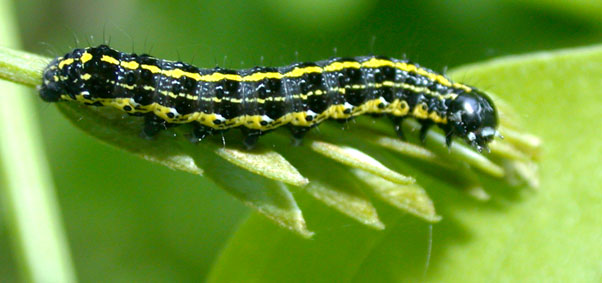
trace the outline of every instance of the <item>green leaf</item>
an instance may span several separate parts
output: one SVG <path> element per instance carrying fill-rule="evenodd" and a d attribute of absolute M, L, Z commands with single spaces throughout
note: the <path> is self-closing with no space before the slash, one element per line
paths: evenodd
<path fill-rule="evenodd" d="M 345 221 L 322 212 L 320 206 L 304 204 L 304 211 L 310 222 L 316 221 L 312 215 L 319 215 L 320 219 L 313 229 L 316 233 L 312 241 L 305 241 L 276 229 L 262 218 L 254 215 L 236 233 L 213 268 L 209 282 L 259 281 L 263 282 L 344 281 L 374 282 L 409 281 L 465 282 L 502 281 L 567 281 L 598 282 L 602 276 L 601 246 L 602 174 L 599 158 L 602 154 L 598 121 L 602 118 L 602 46 L 591 47 L 504 58 L 461 68 L 453 72 L 455 78 L 468 78 L 486 86 L 493 86 L 491 90 L 512 105 L 527 127 L 543 138 L 544 151 L 541 158 L 541 190 L 537 192 L 511 189 L 498 181 L 490 180 L 484 183 L 493 194 L 489 203 L 475 203 L 432 179 L 419 179 L 433 199 L 444 219 L 433 226 L 390 210 L 380 210 L 380 217 L 387 226 L 385 231 L 372 231 L 360 226 L 336 225 Z M 529 152 L 537 142 L 523 136 Z M 527 168 L 530 163 L 520 163 Z"/>
<path fill-rule="evenodd" d="M 506 0 L 506 2 L 511 2 L 518 3 L 525 6 L 530 6 L 534 9 L 545 10 L 549 10 L 559 14 L 570 15 L 582 21 L 587 20 L 591 21 L 592 24 L 598 24 L 602 23 L 602 2 L 589 0 L 577 0 L 568 2 L 561 0 L 523 0 L 519 1 L 515 0 Z"/>

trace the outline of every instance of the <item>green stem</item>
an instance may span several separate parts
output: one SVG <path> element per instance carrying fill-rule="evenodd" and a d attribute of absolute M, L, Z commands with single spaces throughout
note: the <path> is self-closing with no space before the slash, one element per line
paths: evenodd
<path fill-rule="evenodd" d="M 6 219 L 9 226 L 18 263 L 24 279 L 31 282 L 75 282 L 76 278 L 60 217 L 55 193 L 44 150 L 41 143 L 40 131 L 34 107 L 31 102 L 32 97 L 26 94 L 27 90 L 22 87 L 6 82 L 0 82 L 0 163 L 5 184 L 0 187 L 1 197 L 7 209 Z M 38 85 L 45 58 L 2 48 L 3 65 L 7 71 L 0 72 L 0 77 L 31 86 Z M 10 1 L 0 1 L 0 39 L 5 45 L 18 46 L 18 39 Z"/>
<path fill-rule="evenodd" d="M 6 80 L 12 81 L 32 87 L 39 85 L 41 81 L 41 76 L 43 68 L 49 63 L 50 59 L 34 54 L 0 46 L 0 78 Z M 7 42 L 5 39 L 3 42 Z"/>

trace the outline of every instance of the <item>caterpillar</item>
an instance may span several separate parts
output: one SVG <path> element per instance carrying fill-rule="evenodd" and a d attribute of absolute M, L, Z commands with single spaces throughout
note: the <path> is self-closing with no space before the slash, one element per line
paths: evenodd
<path fill-rule="evenodd" d="M 78 49 L 51 61 L 44 71 L 39 93 L 42 99 L 47 102 L 72 101 L 94 106 L 111 106 L 131 115 L 144 116 L 143 135 L 150 137 L 171 126 L 188 123 L 193 125 L 193 138 L 199 141 L 212 134 L 232 128 L 241 128 L 245 136 L 243 143 L 250 148 L 256 143 L 259 136 L 279 127 L 288 126 L 297 142 L 311 128 L 328 119 L 347 120 L 363 114 L 384 115 L 390 117 L 400 138 L 405 138 L 400 123 L 407 117 L 415 118 L 423 125 L 419 135 L 423 141 L 429 127 L 437 125 L 445 132 L 447 145 L 451 146 L 453 136 L 459 137 L 478 150 L 487 149 L 487 145 L 497 135 L 498 115 L 492 100 L 482 91 L 470 86 L 452 81 L 443 75 L 408 61 L 379 56 L 367 56 L 348 58 L 336 58 L 310 63 L 297 63 L 282 67 L 257 67 L 241 70 L 232 70 L 220 68 L 203 69 L 181 62 L 158 59 L 145 54 L 122 53 L 105 45 Z"/>

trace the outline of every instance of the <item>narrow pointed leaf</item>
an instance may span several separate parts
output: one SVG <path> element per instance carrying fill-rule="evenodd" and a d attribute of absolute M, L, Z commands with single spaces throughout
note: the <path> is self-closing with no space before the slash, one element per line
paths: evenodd
<path fill-rule="evenodd" d="M 431 151 L 423 147 L 418 146 L 414 144 L 400 140 L 399 138 L 395 138 L 383 136 L 378 136 L 370 140 L 374 142 L 374 143 L 391 150 L 402 154 L 436 164 L 445 167 L 449 167 L 449 164 L 445 163 L 441 158 Z"/>
<path fill-rule="evenodd" d="M 303 177 L 287 160 L 278 153 L 271 151 L 256 151 L 252 152 L 241 150 L 234 148 L 220 148 L 216 151 L 219 156 L 247 170 L 265 177 L 292 185 L 297 186 L 304 186 L 309 182 L 307 178 Z"/>
<path fill-rule="evenodd" d="M 493 155 L 506 159 L 511 160 L 529 161 L 530 157 L 526 155 L 526 154 L 519 150 L 509 143 L 494 141 L 489 145 Z"/>
<path fill-rule="evenodd" d="M 472 187 L 468 187 L 464 188 L 464 192 L 473 198 L 477 200 L 485 202 L 491 199 L 491 196 L 482 188 L 484 187 L 476 186 L 470 186 Z"/>
<path fill-rule="evenodd" d="M 540 153 L 541 144 L 541 140 L 537 137 L 533 135 L 527 133 L 521 132 L 507 128 L 500 128 L 500 131 L 504 137 L 504 142 L 510 143 L 518 149 L 532 157 L 536 159 L 539 157 Z"/>
<path fill-rule="evenodd" d="M 400 184 L 411 184 L 415 182 L 414 178 L 405 176 L 387 168 L 387 167 L 368 155 L 354 148 L 343 146 L 339 146 L 319 141 L 313 141 L 311 144 L 311 148 L 315 151 L 325 156 L 351 167 L 358 168 L 372 173 L 393 182 Z"/>
<path fill-rule="evenodd" d="M 361 194 L 348 193 L 348 191 L 338 189 L 327 184 L 314 181 L 303 189 L 312 196 L 317 199 L 363 224 L 379 230 L 385 229 L 385 225 L 379 219 L 376 209 L 372 204 L 370 199 Z"/>
<path fill-rule="evenodd" d="M 430 222 L 438 222 L 441 218 L 436 212 L 432 201 L 428 196 L 424 189 L 417 184 L 403 185 L 391 182 L 380 177 L 359 169 L 353 169 L 354 174 L 364 182 L 369 185 L 369 189 L 371 190 L 384 201 L 406 212 L 424 219 Z"/>
<path fill-rule="evenodd" d="M 504 166 L 508 173 L 506 177 L 507 181 L 511 184 L 518 185 L 526 183 L 529 187 L 533 189 L 537 189 L 540 187 L 539 172 L 539 166 L 537 163 L 530 161 L 504 161 Z"/>

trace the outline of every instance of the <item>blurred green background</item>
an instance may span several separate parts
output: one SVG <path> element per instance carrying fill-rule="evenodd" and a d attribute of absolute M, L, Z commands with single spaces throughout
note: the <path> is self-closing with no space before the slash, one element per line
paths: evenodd
<path fill-rule="evenodd" d="M 68 52 L 71 48 L 99 44 L 106 40 L 115 48 L 190 62 L 199 66 L 240 68 L 258 65 L 282 65 L 297 61 L 313 61 L 330 57 L 375 54 L 408 58 L 436 70 L 505 55 L 585 45 L 602 42 L 602 7 L 594 1 L 377 1 L 365 0 L 333 1 L 308 0 L 302 1 L 134 1 L 114 0 L 42 1 L 26 0 L 13 3 L 26 50 L 52 57 Z M 195 281 L 205 278 L 220 250 L 249 212 L 248 208 L 211 184 L 208 180 L 153 164 L 103 144 L 77 130 L 52 107 L 39 101 L 39 109 L 45 143 L 53 173 L 61 209 L 78 275 L 83 282 L 110 281 Z M 11 282 L 18 278 L 6 228 L 0 217 L 0 280 Z"/>

